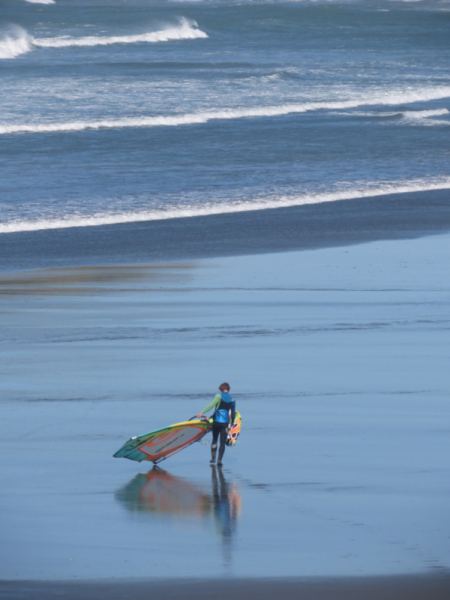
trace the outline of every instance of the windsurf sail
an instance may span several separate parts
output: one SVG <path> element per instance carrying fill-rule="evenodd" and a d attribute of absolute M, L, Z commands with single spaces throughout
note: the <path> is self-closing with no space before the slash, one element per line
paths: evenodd
<path fill-rule="evenodd" d="M 139 436 L 132 437 L 112 456 L 117 457 L 121 457 L 140 462 L 146 460 L 151 461 L 156 464 L 181 450 L 198 441 L 210 431 L 212 425 L 210 421 L 206 419 L 193 419 L 174 424 L 162 429 Z"/>

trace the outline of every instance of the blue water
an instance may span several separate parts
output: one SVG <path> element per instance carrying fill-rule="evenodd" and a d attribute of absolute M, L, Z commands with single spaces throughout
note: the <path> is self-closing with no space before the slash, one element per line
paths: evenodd
<path fill-rule="evenodd" d="M 0 11 L 0 233 L 227 212 L 337 200 L 368 195 L 450 187 L 450 2 L 435 0 L 405 2 L 392 0 L 267 2 L 240 1 L 64 0 L 47 1 L 2 0 Z"/>

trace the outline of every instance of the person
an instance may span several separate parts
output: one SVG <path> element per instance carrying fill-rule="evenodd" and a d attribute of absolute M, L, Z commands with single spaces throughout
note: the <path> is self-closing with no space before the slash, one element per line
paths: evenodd
<path fill-rule="evenodd" d="M 228 429 L 229 425 L 234 422 L 236 410 L 234 401 L 230 393 L 230 384 L 225 382 L 219 386 L 219 393 L 215 395 L 211 403 L 207 405 L 196 417 L 203 418 L 210 410 L 214 410 L 213 417 L 211 455 L 210 464 L 214 465 L 216 461 L 217 447 L 217 442 L 220 441 L 217 465 L 221 467 L 226 444 Z"/>

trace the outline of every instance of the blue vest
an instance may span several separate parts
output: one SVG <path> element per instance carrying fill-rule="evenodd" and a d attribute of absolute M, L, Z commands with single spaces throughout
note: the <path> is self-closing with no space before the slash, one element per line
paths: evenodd
<path fill-rule="evenodd" d="M 216 409 L 214 415 L 214 422 L 219 423 L 228 424 L 230 419 L 229 418 L 230 409 L 231 411 L 234 407 L 234 402 L 231 395 L 227 392 L 221 392 L 221 399 L 220 403 Z"/>

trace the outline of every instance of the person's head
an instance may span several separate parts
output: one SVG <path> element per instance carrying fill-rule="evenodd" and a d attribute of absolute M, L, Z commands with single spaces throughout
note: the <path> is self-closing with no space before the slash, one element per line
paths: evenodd
<path fill-rule="evenodd" d="M 230 384 L 226 382 L 224 382 L 219 386 L 219 390 L 222 392 L 229 392 L 231 388 L 230 389 Z"/>

